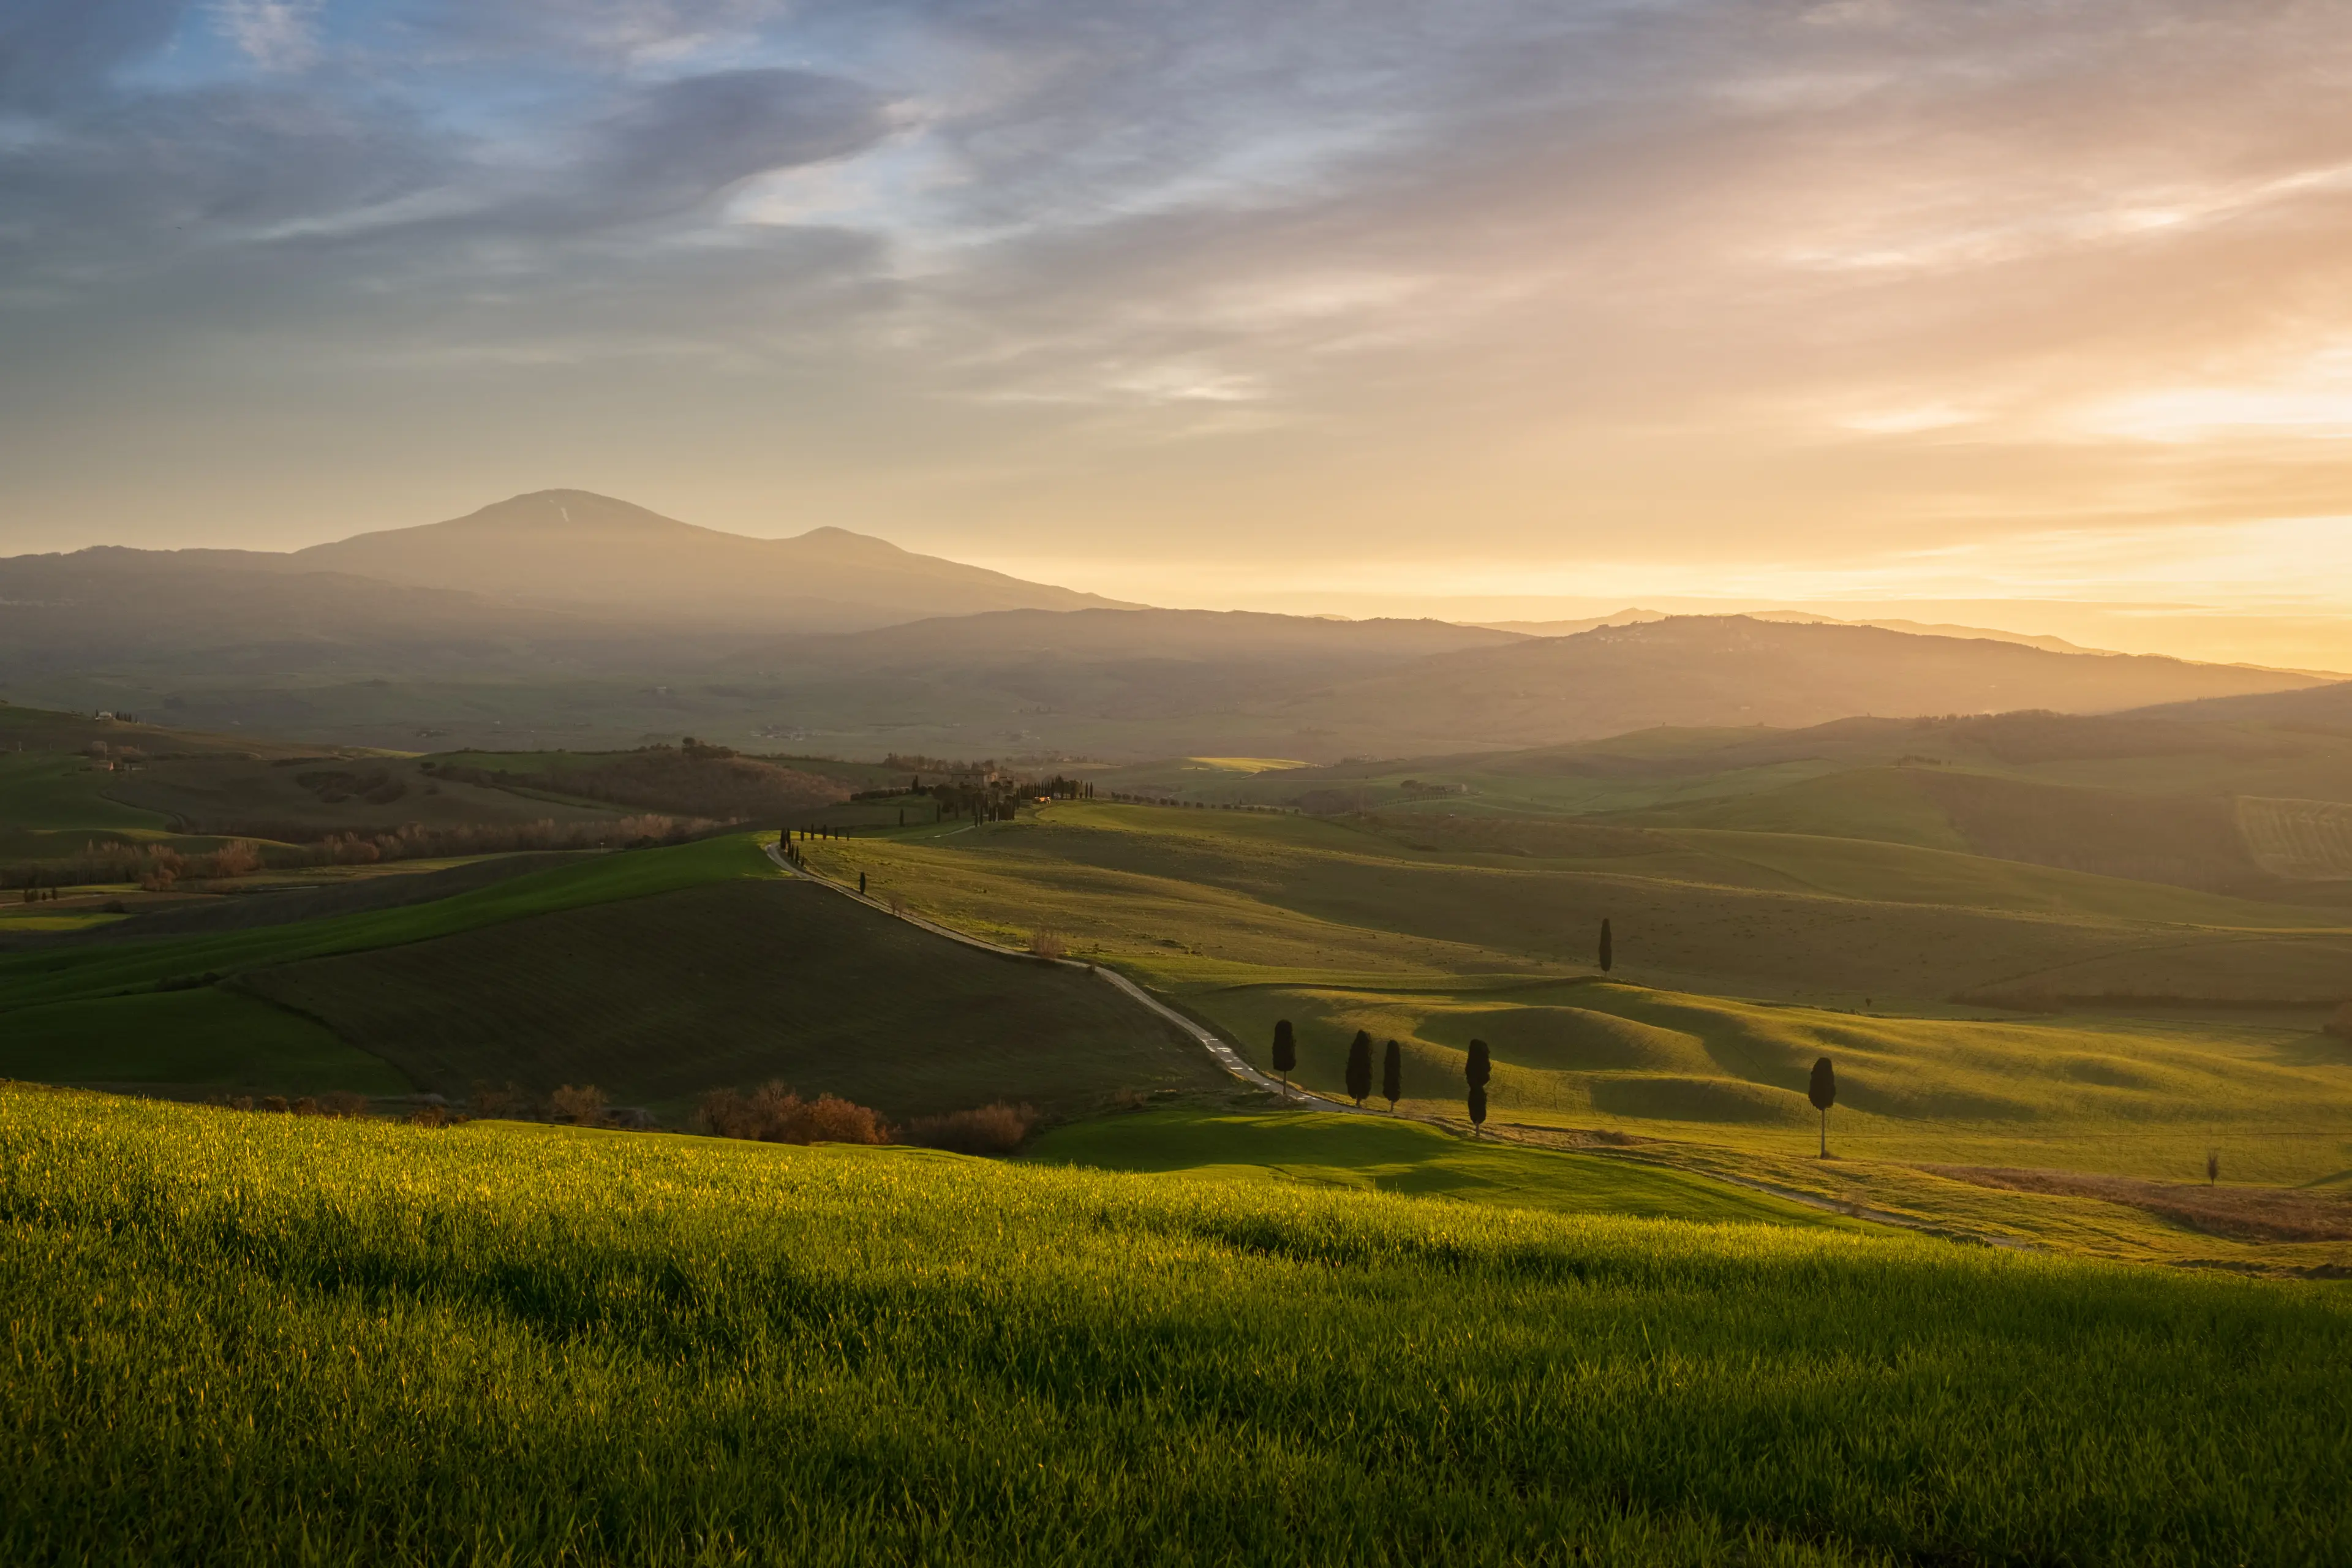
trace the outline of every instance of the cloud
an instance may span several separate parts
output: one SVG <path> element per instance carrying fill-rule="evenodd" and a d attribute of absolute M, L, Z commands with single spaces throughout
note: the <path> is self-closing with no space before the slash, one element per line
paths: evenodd
<path fill-rule="evenodd" d="M 667 80 L 635 96 L 611 114 L 599 128 L 593 160 L 582 170 L 583 187 L 614 194 L 614 206 L 668 212 L 695 205 L 753 175 L 841 158 L 870 147 L 889 132 L 892 122 L 882 97 L 862 84 L 808 71 L 772 68 L 717 72 Z"/>
<path fill-rule="evenodd" d="M 185 8 L 185 0 L 14 0 L 0 11 L 0 111 L 12 108 L 39 111 L 71 103 L 121 64 L 152 52 L 171 37 Z"/>
<path fill-rule="evenodd" d="M 247 58 L 266 70 L 280 71 L 299 70 L 315 63 L 319 57 L 317 30 L 324 0 L 215 0 L 215 13 L 221 29 Z"/>
<path fill-rule="evenodd" d="M 631 442 L 640 412 L 764 410 L 759 440 L 691 459 L 751 495 L 774 483 L 767 431 L 812 430 L 791 477 L 891 487 L 913 525 L 1052 530 L 1075 518 L 1133 517 L 1238 552 L 1430 550 L 1433 518 L 1493 552 L 1580 563 L 1630 547 L 1705 562 L 1748 535 L 1830 563 L 2090 526 L 2193 528 L 2248 516 L 2339 514 L 2343 378 L 2315 346 L 2352 342 L 2352 132 L 2337 111 L 2352 36 L 2327 3 L 2002 0 L 1370 0 L 1291 6 L 1233 0 L 217 0 L 193 26 L 169 4 L 18 2 L 0 29 L 0 342 L 30 343 L 130 426 L 173 427 L 168 400 L 100 347 L 133 329 L 149 360 L 204 368 L 225 405 L 266 401 L 295 365 L 360 408 L 413 384 L 448 439 L 550 440 L 542 403 L 598 384 L 599 449 Z M 0 437 L 0 460 L 47 462 L 32 437 Z"/>

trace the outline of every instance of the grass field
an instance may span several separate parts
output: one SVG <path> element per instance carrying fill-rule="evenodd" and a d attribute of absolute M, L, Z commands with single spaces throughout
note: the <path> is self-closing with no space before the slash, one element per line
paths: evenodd
<path fill-rule="evenodd" d="M 475 1078 L 542 1087 L 588 1079 L 619 1097 L 681 1115 L 705 1089 L 781 1079 L 808 1093 L 835 1092 L 898 1117 L 956 1110 L 1003 1099 L 1066 1115 L 1101 1108 L 1123 1093 L 1222 1089 L 1229 1081 L 1199 1047 L 1087 973 L 991 955 L 946 941 L 803 882 L 767 876 L 590 905 L 422 942 L 261 970 L 245 982 L 257 994 L 328 1024 L 340 1037 L 399 1066 L 422 1087 L 460 1096 Z"/>
<path fill-rule="evenodd" d="M 388 1063 L 346 1044 L 322 1025 L 252 997 L 215 986 L 61 1003 L 9 1012 L 0 1021 L 0 1074 L 35 1080 L 125 1087 L 163 1086 L 300 1095 L 341 1089 L 373 1095 L 402 1094 L 414 1086 Z"/>
<path fill-rule="evenodd" d="M 2352 1458 L 2341 1291 L 2119 1268 L 1831 1230 L 1549 1215 L 1303 1186 L 1013 1167 L 896 1151 L 804 1150 L 479 1124 L 443 1131 L 180 1108 L 0 1088 L 0 1302 L 12 1372 L 1 1384 L 0 1558 L 19 1563 L 2320 1563 L 2352 1554 L 2339 1484 Z"/>
<path fill-rule="evenodd" d="M 430 1090 L 463 1098 L 478 1079 L 542 1091 L 582 1081 L 679 1119 L 706 1090 L 782 1079 L 807 1094 L 839 1093 L 898 1118 L 1024 1100 L 1055 1116 L 1092 1113 L 1120 1099 L 1164 1090 L 1222 1092 L 1231 1082 L 1195 1045 L 1092 975 L 956 945 L 779 873 L 751 835 L 587 858 L 425 902 L 268 926 L 0 956 L 0 1075 L 52 1081 L 196 1089 L 235 1086 L 279 1092 Z"/>
<path fill-rule="evenodd" d="M 1601 919 L 1613 921 L 1621 965 L 1638 976 L 1687 987 L 1858 1003 L 1865 996 L 1937 1004 L 1976 991 L 2317 1003 L 2340 996 L 2352 968 L 2352 928 L 2340 914 L 1905 847 L 1789 836 L 1690 833 L 1634 853 L 1511 860 L 1477 851 L 1424 847 L 1372 828 L 1294 816 L 1071 803 L 976 833 L 818 846 L 819 863 L 872 875 L 937 911 L 1011 932 L 1051 924 L 1108 953 L 1144 964 L 1171 949 L 1251 966 L 1538 971 L 1588 963 Z"/>
<path fill-rule="evenodd" d="M 1274 1110 L 1241 1112 L 1181 1109 L 1079 1122 L 1047 1131 L 1027 1155 L 1041 1163 L 1245 1180 L 1276 1180 L 1326 1187 L 1423 1196 L 1563 1214 L 1614 1214 L 1706 1223 L 1765 1223 L 1801 1226 L 1853 1227 L 1857 1223 L 1821 1210 L 1659 1166 L 1496 1142 L 1472 1142 L 1423 1123 L 1333 1113 Z"/>
<path fill-rule="evenodd" d="M 1750 1178 L 1982 1237 L 2114 1256 L 2276 1269 L 2352 1265 L 2352 1208 L 2328 1196 L 2352 1172 L 2352 1046 L 2319 1031 L 2322 1007 L 2096 1009 L 2030 1016 L 1951 1002 L 1957 987 L 2074 972 L 2091 994 L 2186 977 L 2324 995 L 2346 984 L 2342 933 L 2122 920 L 2099 913 L 1993 910 L 1740 889 L 1430 851 L 1340 824 L 1245 814 L 1056 805 L 1034 823 L 811 846 L 811 858 L 963 928 L 1010 941 L 1051 927 L 1214 1025 L 1263 1068 L 1275 1019 L 1299 1026 L 1298 1081 L 1327 1095 L 1340 1093 L 1347 1042 L 1358 1028 L 1402 1045 L 1409 1111 L 1460 1120 L 1464 1051 L 1473 1037 L 1494 1047 L 1491 1115 L 1520 1137 L 1569 1143 L 1582 1130 L 1647 1141 L 1643 1156 L 1692 1171 Z M 2309 1190 L 2289 1221 L 2180 1218 L 2177 1185 L 2200 1182 L 2210 1152 L 2240 1194 Z M 2095 1172 L 2127 1184 L 2121 1195 L 2004 1188 L 1928 1166 Z M 1815 1116 L 1803 1093 L 1812 1061 L 1834 1059 L 1842 1090 L 1830 1129 L 1839 1160 L 1815 1160 Z M 2264 921 L 2290 916 L 2185 889 L 2143 887 L 2150 907 Z M 1926 851 L 1904 851 L 2032 886 L 2132 885 Z M 1607 981 L 1576 958 L 1604 912 L 1615 922 L 1620 966 Z M 1799 869 L 1817 878 L 1854 874 L 1849 842 Z M 1773 857 L 1801 857 L 1811 841 L 1787 835 L 1769 846 Z M 1654 951 L 1669 943 L 1685 965 L 1659 973 Z M 1748 985 L 1767 959 L 1780 984 Z"/>
<path fill-rule="evenodd" d="M 2352 879 L 2352 805 L 2336 802 L 2280 800 L 2241 795 L 2235 802 L 2236 821 L 2256 861 L 2273 875 L 2298 880 L 2344 881 Z"/>

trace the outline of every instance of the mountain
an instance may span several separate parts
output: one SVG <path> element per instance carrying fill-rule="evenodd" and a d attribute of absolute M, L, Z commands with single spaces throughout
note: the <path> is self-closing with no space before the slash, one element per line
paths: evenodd
<path fill-rule="evenodd" d="M 580 490 L 558 489 L 517 496 L 453 521 L 365 534 L 295 552 L 288 562 L 297 571 L 334 571 L 405 585 L 462 590 L 534 605 L 586 608 L 635 621 L 691 617 L 699 624 L 769 629 L 848 630 L 935 616 L 1021 608 L 1059 610 L 1118 606 L 1118 602 L 900 549 L 884 541 L 827 526 L 788 539 L 758 539 L 694 526 L 621 500 Z"/>
<path fill-rule="evenodd" d="M 2069 654 L 1987 639 L 1915 635 L 1860 626 L 1781 623 L 1738 616 L 1680 616 L 1437 656 L 1408 668 L 1292 700 L 1282 713 L 1325 732 L 1348 750 L 1376 743 L 1390 754 L 1539 746 L 1658 726 L 1796 728 L 1854 715 L 1899 716 L 2045 710 L 2081 713 L 2109 712 L 2158 703 L 2298 689 L 2326 684 L 2315 677 L 2146 656 Z"/>

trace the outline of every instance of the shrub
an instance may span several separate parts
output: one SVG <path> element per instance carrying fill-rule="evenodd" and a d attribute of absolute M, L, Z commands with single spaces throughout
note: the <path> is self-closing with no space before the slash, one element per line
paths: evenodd
<path fill-rule="evenodd" d="M 601 1123 L 608 1100 L 604 1092 L 592 1085 L 575 1087 L 568 1084 L 559 1088 L 548 1097 L 548 1112 L 551 1120 L 590 1126 Z"/>
<path fill-rule="evenodd" d="M 289 1109 L 293 1114 L 304 1116 L 313 1116 L 320 1114 L 320 1101 L 314 1097 L 305 1096 L 293 1100 Z"/>
<path fill-rule="evenodd" d="M 1034 955 L 1049 960 L 1059 960 L 1066 956 L 1067 945 L 1066 940 L 1059 932 L 1049 929 L 1041 929 L 1032 934 L 1027 950 Z"/>
<path fill-rule="evenodd" d="M 703 1130 L 714 1135 L 754 1141 L 803 1144 L 821 1142 L 873 1144 L 887 1142 L 889 1131 L 872 1110 L 830 1094 L 805 1101 L 780 1082 L 772 1080 L 747 1095 L 728 1088 L 707 1093 L 698 1110 L 697 1121 Z"/>
<path fill-rule="evenodd" d="M 259 1108 L 266 1112 L 284 1113 L 289 1110 L 289 1102 L 285 1097 L 275 1095 L 269 1095 L 262 1098 Z"/>
<path fill-rule="evenodd" d="M 442 1105 L 425 1104 L 415 1108 L 406 1119 L 409 1125 L 428 1128 L 437 1128 L 448 1125 L 460 1119 Z"/>
<path fill-rule="evenodd" d="M 485 1080 L 476 1080 L 471 1088 L 470 1109 L 475 1116 L 489 1119 L 507 1120 L 520 1119 L 531 1114 L 531 1098 L 511 1081 L 499 1086 Z"/>
<path fill-rule="evenodd" d="M 335 1090 L 316 1097 L 320 1113 L 336 1117 L 353 1117 L 364 1114 L 370 1103 L 365 1096 L 349 1090 Z"/>
<path fill-rule="evenodd" d="M 986 1106 L 945 1114 L 915 1118 L 898 1134 L 899 1142 L 974 1155 L 1005 1154 L 1014 1152 L 1035 1128 L 1039 1119 L 1034 1108 L 1027 1104 L 1014 1105 L 1000 1101 Z"/>

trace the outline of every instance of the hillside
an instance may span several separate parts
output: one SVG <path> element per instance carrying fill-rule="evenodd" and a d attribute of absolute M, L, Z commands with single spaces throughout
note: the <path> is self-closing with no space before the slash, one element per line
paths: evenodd
<path fill-rule="evenodd" d="M 881 540 L 827 526 L 788 539 L 756 539 L 683 523 L 630 503 L 581 490 L 559 489 L 518 496 L 448 521 L 363 534 L 296 552 L 288 560 L 296 570 L 336 572 L 421 587 L 458 588 L 533 605 L 584 606 L 629 621 L 681 619 L 757 627 L 841 628 L 886 625 L 929 616 L 1014 608 L 1073 609 L 1111 605 L 1111 601 L 899 549 Z"/>
<path fill-rule="evenodd" d="M 0 1554 L 9 1562 L 462 1562 L 581 1563 L 1233 1563 L 1315 1559 L 1374 1563 L 1689 1563 L 2324 1562 L 2352 1552 L 2338 1483 L 2347 1465 L 2342 1300 L 2306 1288 L 2135 1270 L 1846 1231 L 1515 1212 L 1438 1200 L 996 1164 L 912 1151 L 771 1146 L 488 1124 L 434 1130 L 153 1105 L 0 1086 L 0 1200 L 14 1217 L 0 1310 L 16 1328 L 0 1407 Z"/>
<path fill-rule="evenodd" d="M 1909 634 L 1861 626 L 1774 623 L 1740 617 L 1684 616 L 1433 657 L 1416 666 L 1297 700 L 1279 711 L 1349 749 L 1374 743 L 1400 749 L 1391 753 L 1545 745 L 1658 726 L 1804 726 L 1851 716 L 1997 712 L 2035 709 L 2104 712 L 2198 699 L 2292 690 L 2326 684 L 2319 678 L 2142 656 L 2071 655 L 2008 642 Z"/>
<path fill-rule="evenodd" d="M 950 1111 L 1009 1097 L 1065 1116 L 1100 1107 L 1123 1091 L 1221 1089 L 1224 1080 L 1198 1047 L 1086 973 L 981 954 L 782 876 L 747 837 L 599 857 L 473 886 L 453 881 L 445 898 L 262 925 L 223 925 L 129 942 L 103 937 L 0 958 L 0 1075 L 89 1084 L 301 1093 L 342 1088 L 431 1089 L 462 1099 L 477 1080 L 512 1081 L 535 1093 L 581 1080 L 681 1118 L 703 1091 L 783 1078 L 806 1093 L 839 1092 L 896 1117 Z"/>

